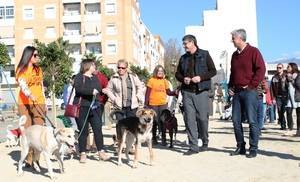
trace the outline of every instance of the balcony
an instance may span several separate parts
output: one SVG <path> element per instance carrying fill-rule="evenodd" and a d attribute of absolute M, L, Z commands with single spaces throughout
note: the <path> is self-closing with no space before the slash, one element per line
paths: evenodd
<path fill-rule="evenodd" d="M 1 37 L 0 35 L 0 42 L 5 44 L 6 45 L 15 45 L 15 38 L 13 37 Z"/>
<path fill-rule="evenodd" d="M 63 23 L 77 22 L 81 22 L 81 16 L 79 11 L 64 11 L 63 19 Z"/>
<path fill-rule="evenodd" d="M 97 12 L 88 12 L 88 13 L 84 15 L 84 21 L 101 21 L 101 14 Z"/>
<path fill-rule="evenodd" d="M 101 34 L 97 33 L 93 34 L 85 34 L 83 37 L 83 38 L 86 43 L 101 42 Z"/>
<path fill-rule="evenodd" d="M 80 0 L 62 0 L 63 3 L 80 3 L 82 1 Z"/>
<path fill-rule="evenodd" d="M 64 40 L 68 40 L 70 44 L 80 44 L 82 40 L 82 35 L 80 34 L 80 30 L 67 30 L 64 32 L 63 39 Z"/>

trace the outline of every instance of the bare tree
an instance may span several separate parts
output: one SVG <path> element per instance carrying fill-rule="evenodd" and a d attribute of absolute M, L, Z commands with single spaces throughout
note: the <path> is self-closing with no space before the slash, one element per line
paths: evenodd
<path fill-rule="evenodd" d="M 175 78 L 175 74 L 179 59 L 182 53 L 182 48 L 180 44 L 178 43 L 177 39 L 169 39 L 165 45 L 165 53 L 164 58 L 165 58 L 164 62 L 164 66 L 166 71 L 166 75 L 173 85 L 173 86 L 177 86 L 177 82 Z"/>

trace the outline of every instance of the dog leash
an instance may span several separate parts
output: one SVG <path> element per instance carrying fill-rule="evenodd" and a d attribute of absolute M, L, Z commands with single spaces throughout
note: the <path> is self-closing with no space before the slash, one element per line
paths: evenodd
<path fill-rule="evenodd" d="M 53 121 L 52 123 L 52 119 L 51 121 L 50 119 L 45 113 L 41 111 L 42 109 L 41 110 L 40 105 L 36 104 L 34 100 L 33 102 L 33 106 L 37 109 L 38 113 L 45 117 L 47 119 L 51 126 L 52 127 L 55 129 L 56 129 L 56 125 Z M 40 109 L 38 109 L 39 106 Z"/>
<path fill-rule="evenodd" d="M 94 94 L 93 97 L 92 101 L 90 105 L 87 113 L 84 121 L 83 126 L 78 136 L 78 139 L 80 137 L 86 124 L 90 111 L 92 108 L 95 102 L 96 97 Z"/>

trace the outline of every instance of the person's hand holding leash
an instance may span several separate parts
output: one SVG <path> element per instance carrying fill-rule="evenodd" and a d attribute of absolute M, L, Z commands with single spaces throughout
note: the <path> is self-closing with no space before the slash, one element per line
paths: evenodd
<path fill-rule="evenodd" d="M 192 78 L 192 82 L 197 83 L 201 81 L 201 77 L 199 76 L 195 76 Z"/>
<path fill-rule="evenodd" d="M 191 80 L 191 78 L 189 77 L 184 77 L 184 83 L 187 85 L 189 85 Z"/>

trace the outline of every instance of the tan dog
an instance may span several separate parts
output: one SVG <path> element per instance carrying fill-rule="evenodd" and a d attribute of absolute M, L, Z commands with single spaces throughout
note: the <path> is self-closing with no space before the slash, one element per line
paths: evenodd
<path fill-rule="evenodd" d="M 118 147 L 118 165 L 122 164 L 121 158 L 122 150 L 125 146 L 125 142 L 126 144 L 126 148 L 125 152 L 128 163 L 129 161 L 129 154 L 128 156 L 129 151 L 134 143 L 135 143 L 134 161 L 132 167 L 135 168 L 137 167 L 139 152 L 140 147 L 142 142 L 147 142 L 149 150 L 150 156 L 150 165 L 154 164 L 153 163 L 153 159 L 152 138 L 152 134 L 153 118 L 156 114 L 154 110 L 150 109 L 141 109 L 136 112 L 136 117 L 130 117 L 123 119 L 119 120 L 116 126 L 117 131 Z"/>
<path fill-rule="evenodd" d="M 20 141 L 21 145 L 21 157 L 18 166 L 18 175 L 23 174 L 22 165 L 28 153 L 30 147 L 32 147 L 37 155 L 38 157 L 41 152 L 43 154 L 47 164 L 49 175 L 52 180 L 54 177 L 51 159 L 52 154 L 54 154 L 58 161 L 60 166 L 61 173 L 64 173 L 63 158 L 65 149 L 61 149 L 63 145 L 67 145 L 70 148 L 74 148 L 75 141 L 74 132 L 73 128 L 62 128 L 54 130 L 54 129 L 49 127 L 38 125 L 33 125 L 25 129 L 24 130 L 24 125 L 26 121 L 26 116 L 22 116 L 19 121 L 19 125 L 22 133 Z M 41 171 L 35 161 L 32 166 L 39 172 Z"/>

